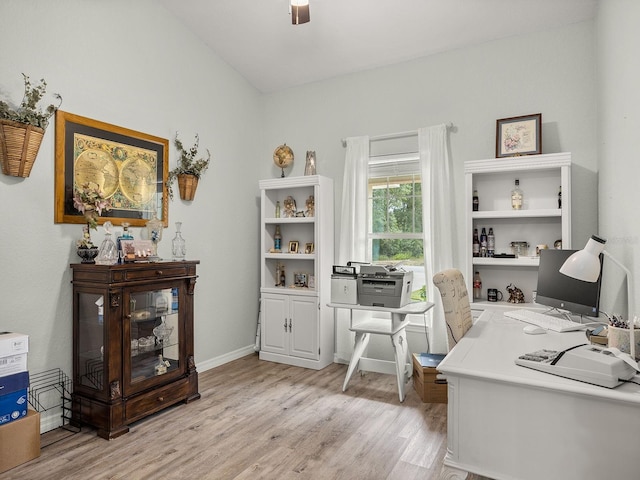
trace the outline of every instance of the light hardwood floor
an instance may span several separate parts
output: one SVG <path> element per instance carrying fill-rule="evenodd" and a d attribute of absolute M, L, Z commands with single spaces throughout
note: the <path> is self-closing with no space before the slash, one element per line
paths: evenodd
<path fill-rule="evenodd" d="M 200 400 L 175 406 L 132 425 L 129 433 L 110 441 L 99 438 L 90 427 L 44 447 L 40 457 L 0 475 L 2 479 L 235 479 L 314 479 L 375 480 L 379 479 L 426 480 L 437 478 L 446 449 L 446 404 L 423 404 L 410 384 L 405 402 L 399 404 L 394 376 L 371 373 L 354 376 L 346 392 L 341 391 L 346 365 L 333 364 L 319 371 L 260 361 L 256 353 L 199 374 Z M 43 444 L 64 433 L 57 430 L 43 435 Z"/>

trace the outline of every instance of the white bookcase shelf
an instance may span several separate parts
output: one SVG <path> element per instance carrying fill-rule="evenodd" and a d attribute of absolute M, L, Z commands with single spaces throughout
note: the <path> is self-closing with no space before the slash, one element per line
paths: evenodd
<path fill-rule="evenodd" d="M 325 176 L 310 176 L 270 179 L 260 181 L 261 199 L 260 254 L 261 264 L 261 312 L 260 359 L 315 369 L 323 368 L 332 362 L 334 341 L 333 312 L 327 305 L 330 301 L 330 279 L 334 257 L 334 226 L 333 181 Z M 296 211 L 305 211 L 307 198 L 314 196 L 314 216 L 275 217 L 276 205 L 280 203 L 281 215 L 284 215 L 284 201 L 289 195 L 296 201 Z M 304 274 L 310 281 L 306 287 L 295 286 L 295 274 Z M 273 252 L 276 226 L 280 228 L 281 240 L 280 252 Z M 282 266 L 285 271 L 285 286 L 281 285 L 277 274 Z M 293 241 L 298 242 L 298 252 L 290 253 L 288 244 Z M 308 244 L 314 246 L 310 253 L 304 253 Z"/>
<path fill-rule="evenodd" d="M 513 304 L 502 302 L 497 303 L 486 302 L 487 288 L 495 288 L 502 291 L 505 301 L 508 297 L 507 286 L 513 284 L 522 290 L 528 303 L 532 301 L 532 292 L 536 289 L 539 260 L 535 253 L 536 245 L 546 244 L 552 249 L 556 240 L 562 240 L 562 248 L 571 248 L 571 153 L 565 153 L 540 155 L 471 161 L 465 162 L 465 185 L 467 212 L 465 227 L 466 262 L 465 277 L 468 289 L 474 308 L 495 307 L 506 305 L 516 308 Z M 522 241 L 529 243 L 528 254 L 515 258 L 472 257 L 472 243 L 474 227 L 480 234 L 483 227 L 488 231 L 492 226 L 495 236 L 495 254 L 512 253 L 511 242 Z M 520 188 L 524 194 L 523 209 L 514 211 L 511 207 L 510 194 L 517 177 L 520 182 Z M 473 276 L 475 271 L 479 272 L 483 283 L 481 299 L 477 301 L 473 300 Z M 479 193 L 479 211 L 472 211 L 472 200 L 474 189 Z M 560 186 L 562 190 L 562 205 L 558 208 L 558 193 Z"/>

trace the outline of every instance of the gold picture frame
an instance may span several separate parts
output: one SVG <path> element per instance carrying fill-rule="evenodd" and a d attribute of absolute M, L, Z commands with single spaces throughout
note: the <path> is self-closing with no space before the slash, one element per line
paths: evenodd
<path fill-rule="evenodd" d="M 104 212 L 98 219 L 99 225 L 108 220 L 115 224 L 126 222 L 133 226 L 143 226 L 156 215 L 168 227 L 168 197 L 166 183 L 168 175 L 168 140 L 59 110 L 56 112 L 55 129 L 55 223 L 86 223 L 86 218 L 72 206 L 75 187 L 86 182 L 96 183 L 111 201 L 112 209 Z"/>
<path fill-rule="evenodd" d="M 496 131 L 496 158 L 500 158 L 524 155 L 533 155 L 542 153 L 542 138 L 541 123 L 542 113 L 506 118 L 497 120 Z"/>

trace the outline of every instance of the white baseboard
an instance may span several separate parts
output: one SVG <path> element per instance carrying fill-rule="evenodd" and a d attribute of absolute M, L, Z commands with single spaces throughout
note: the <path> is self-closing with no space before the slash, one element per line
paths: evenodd
<path fill-rule="evenodd" d="M 256 352 L 253 344 L 248 346 L 244 347 L 220 356 L 209 359 L 202 362 L 198 362 L 196 365 L 198 372 L 203 372 L 208 370 L 214 368 Z"/>

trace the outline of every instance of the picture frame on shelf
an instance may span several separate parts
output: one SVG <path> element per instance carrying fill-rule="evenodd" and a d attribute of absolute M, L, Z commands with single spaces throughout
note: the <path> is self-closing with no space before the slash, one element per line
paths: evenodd
<path fill-rule="evenodd" d="M 290 241 L 289 244 L 289 253 L 298 253 L 299 246 L 299 242 L 297 241 Z"/>
<path fill-rule="evenodd" d="M 496 125 L 496 158 L 502 158 L 523 155 L 536 155 L 542 153 L 542 139 L 541 122 L 542 114 L 538 113 L 522 116 L 498 119 Z"/>
<path fill-rule="evenodd" d="M 126 221 L 132 226 L 142 227 L 157 214 L 166 229 L 168 225 L 168 197 L 166 183 L 168 175 L 168 140 L 108 123 L 57 110 L 55 124 L 55 223 L 81 224 L 86 222 L 84 215 L 75 209 L 73 199 L 75 188 L 87 182 L 95 182 L 110 200 L 112 208 L 97 218 L 100 225 L 109 220 L 116 225 Z"/>
<path fill-rule="evenodd" d="M 313 275 L 309 275 L 308 280 L 308 288 L 313 289 L 315 289 L 315 276 Z"/>
<path fill-rule="evenodd" d="M 297 272 L 295 273 L 294 274 L 294 286 L 297 287 L 308 287 L 308 273 Z"/>
<path fill-rule="evenodd" d="M 314 243 L 306 243 L 305 245 L 305 249 L 304 253 L 306 254 L 310 254 L 314 253 Z"/>

